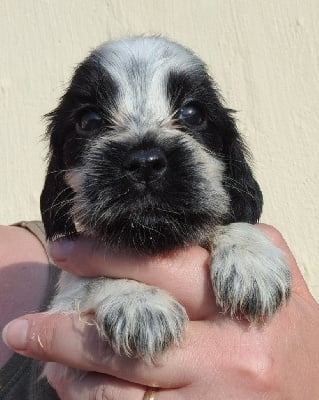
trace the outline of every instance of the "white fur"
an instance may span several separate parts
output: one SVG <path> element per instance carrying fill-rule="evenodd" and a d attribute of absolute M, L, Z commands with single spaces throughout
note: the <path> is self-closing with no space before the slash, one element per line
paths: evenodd
<path fill-rule="evenodd" d="M 246 223 L 235 223 L 219 228 L 214 242 L 213 259 L 211 274 L 217 301 L 223 312 L 229 312 L 233 316 L 245 315 L 249 320 L 255 320 L 272 317 L 278 308 L 288 297 L 290 293 L 291 276 L 282 251 L 276 247 L 272 243 L 262 232 L 254 226 Z M 250 314 L 246 311 L 250 309 Z"/>
<path fill-rule="evenodd" d="M 222 161 L 208 151 L 194 138 L 177 130 L 171 117 L 171 112 L 166 90 L 169 71 L 185 71 L 195 76 L 204 69 L 202 62 L 190 51 L 177 44 L 161 38 L 146 38 L 135 38 L 107 43 L 101 46 L 93 53 L 116 83 L 119 94 L 114 103 L 112 131 L 92 144 L 82 166 L 69 170 L 65 177 L 67 184 L 73 188 L 75 194 L 72 218 L 79 232 L 90 233 L 82 220 L 89 206 L 82 189 L 92 181 L 90 164 L 94 157 L 100 157 L 101 146 L 106 146 L 111 139 L 121 141 L 153 131 L 164 140 L 168 138 L 182 139 L 192 158 L 192 163 L 196 166 L 201 187 L 205 187 L 205 193 L 201 195 L 198 207 L 213 206 L 217 219 L 229 211 L 229 197 L 223 186 L 224 170 Z M 48 313 L 94 312 L 100 336 L 107 341 L 116 353 L 142 358 L 147 361 L 153 360 L 172 344 L 177 344 L 182 340 L 187 318 L 184 308 L 164 291 L 128 279 L 89 279 L 79 278 L 67 273 L 62 273 L 57 294 Z M 256 227 L 241 222 L 214 229 L 215 235 L 212 239 L 213 261 L 211 275 L 217 301 L 223 311 L 235 316 L 243 315 L 252 321 L 272 316 L 278 308 L 289 297 L 290 283 L 290 274 L 281 251 L 275 248 L 272 244 Z M 63 370 L 51 363 L 47 365 L 44 374 L 49 376 L 59 370 L 62 375 L 71 372 L 67 369 Z M 100 216 L 98 208 L 94 215 Z"/>
<path fill-rule="evenodd" d="M 164 291 L 132 280 L 103 278 L 90 279 L 77 277 L 64 271 L 60 278 L 58 291 L 47 313 L 71 313 L 75 312 L 84 313 L 90 312 L 94 314 L 100 336 L 108 342 L 116 353 L 140 357 L 147 361 L 154 360 L 156 356 L 164 351 L 173 343 L 178 344 L 183 337 L 187 316 L 185 309 L 174 299 Z"/>
<path fill-rule="evenodd" d="M 203 64 L 192 52 L 179 45 L 164 38 L 156 37 L 138 37 L 123 40 L 108 42 L 102 45 L 95 51 L 104 67 L 118 85 L 119 89 L 118 108 L 114 117 L 117 121 L 120 115 L 126 115 L 125 125 L 139 134 L 144 134 L 149 127 L 165 120 L 170 114 L 170 107 L 167 101 L 166 82 L 169 71 L 189 71 L 195 75 L 197 70 L 203 70 Z"/>

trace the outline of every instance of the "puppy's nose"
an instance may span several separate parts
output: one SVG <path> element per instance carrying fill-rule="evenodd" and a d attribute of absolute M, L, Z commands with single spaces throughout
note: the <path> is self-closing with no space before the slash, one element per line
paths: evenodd
<path fill-rule="evenodd" d="M 128 175 L 132 180 L 137 181 L 151 182 L 157 180 L 162 177 L 165 172 L 167 168 L 167 159 L 163 151 L 158 148 L 152 148 L 154 149 L 143 150 L 139 150 L 129 154 L 123 164 L 124 169 L 126 170 Z"/>

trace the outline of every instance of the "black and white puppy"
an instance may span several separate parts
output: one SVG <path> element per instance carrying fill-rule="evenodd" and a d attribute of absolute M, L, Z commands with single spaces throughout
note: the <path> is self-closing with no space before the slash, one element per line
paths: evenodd
<path fill-rule="evenodd" d="M 198 244 L 213 251 L 211 277 L 217 301 L 222 312 L 256 321 L 271 317 L 290 295 L 291 278 L 282 253 L 253 225 L 260 217 L 262 206 L 262 194 L 249 166 L 247 151 L 237 130 L 231 111 L 224 107 L 203 62 L 189 50 L 176 43 L 160 37 L 137 37 L 104 43 L 91 53 L 78 67 L 70 84 L 59 105 L 49 116 L 48 132 L 50 143 L 49 164 L 44 188 L 41 198 L 41 209 L 48 240 L 79 234 L 91 236 L 114 251 L 143 254 L 158 254 L 192 244 Z M 181 341 L 187 320 L 187 315 L 182 305 L 164 291 L 132 280 L 103 278 L 85 279 L 63 272 L 60 280 L 58 292 L 53 301 L 49 312 L 94 312 L 100 333 L 118 353 L 150 360 L 165 351 L 169 345 Z"/>

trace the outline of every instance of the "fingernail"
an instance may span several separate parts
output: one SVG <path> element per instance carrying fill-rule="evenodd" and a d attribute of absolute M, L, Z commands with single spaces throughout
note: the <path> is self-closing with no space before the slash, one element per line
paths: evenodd
<path fill-rule="evenodd" d="M 48 246 L 49 253 L 52 259 L 59 261 L 62 261 L 66 259 L 71 252 L 74 246 L 74 241 L 65 239 L 61 240 L 59 240 L 52 242 L 49 243 L 49 248 Z"/>
<path fill-rule="evenodd" d="M 15 350 L 25 350 L 27 346 L 27 341 L 28 331 L 29 325 L 28 320 L 22 319 L 18 319 L 10 322 L 6 325 L 2 332 L 2 338 L 5 344 L 9 347 Z"/>

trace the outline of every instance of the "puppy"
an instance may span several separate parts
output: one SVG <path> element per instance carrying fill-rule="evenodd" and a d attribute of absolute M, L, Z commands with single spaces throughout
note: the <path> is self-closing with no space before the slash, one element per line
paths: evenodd
<path fill-rule="evenodd" d="M 214 83 L 201 60 L 191 51 L 178 44 L 161 37 L 135 37 L 105 43 L 92 52 L 77 68 L 69 86 L 56 109 L 49 116 L 48 135 L 50 143 L 48 170 L 41 199 L 41 210 L 48 241 L 80 234 L 92 237 L 114 252 L 134 253 L 153 255 L 194 244 L 198 244 L 212 251 L 211 279 L 220 311 L 252 322 L 270 318 L 290 296 L 291 278 L 282 253 L 253 224 L 258 221 L 262 208 L 262 194 L 249 166 L 248 152 L 237 130 L 231 110 L 224 107 Z M 116 353 L 153 361 L 172 344 L 181 342 L 188 317 L 184 307 L 164 291 L 132 280 L 103 278 L 85 279 L 63 272 L 59 283 L 58 292 L 51 305 L 49 313 L 93 312 L 101 336 L 106 339 Z"/>

